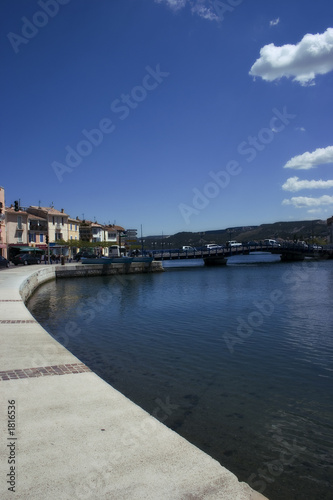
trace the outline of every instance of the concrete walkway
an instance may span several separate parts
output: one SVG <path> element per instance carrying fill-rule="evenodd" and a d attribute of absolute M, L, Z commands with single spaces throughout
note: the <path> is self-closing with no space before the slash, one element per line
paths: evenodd
<path fill-rule="evenodd" d="M 106 499 L 123 500 L 193 500 L 197 499 L 218 500 L 258 500 L 264 498 L 210 457 L 159 422 L 106 383 L 50 336 L 34 319 L 24 305 L 19 288 L 25 297 L 42 281 L 53 277 L 55 266 L 38 266 L 16 267 L 0 271 L 0 338 L 1 342 L 0 365 L 0 421 L 1 425 L 0 450 L 0 499 L 45 500 Z"/>

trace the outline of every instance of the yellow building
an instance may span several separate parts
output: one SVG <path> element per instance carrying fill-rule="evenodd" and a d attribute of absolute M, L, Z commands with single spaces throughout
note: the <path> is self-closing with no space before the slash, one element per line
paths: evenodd
<path fill-rule="evenodd" d="M 79 226 L 80 228 L 80 220 L 69 217 L 68 220 L 68 241 L 71 242 L 79 241 L 80 237 Z M 69 258 L 73 258 L 76 254 L 78 251 L 78 247 L 70 245 L 69 248 Z"/>

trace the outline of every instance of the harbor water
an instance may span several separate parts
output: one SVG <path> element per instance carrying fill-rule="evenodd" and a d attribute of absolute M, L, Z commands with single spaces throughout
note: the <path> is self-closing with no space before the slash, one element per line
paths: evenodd
<path fill-rule="evenodd" d="M 227 266 L 206 268 L 201 260 L 165 262 L 165 273 L 80 278 L 47 283 L 38 289 L 27 303 L 30 311 L 49 333 L 111 385 L 188 440 L 213 457 L 238 477 L 272 500 L 332 500 L 333 468 L 333 341 L 332 315 L 333 293 L 333 261 L 312 261 L 281 263 L 278 257 L 267 254 L 229 257 Z M 149 435 L 142 435 L 140 439 L 149 439 Z"/>

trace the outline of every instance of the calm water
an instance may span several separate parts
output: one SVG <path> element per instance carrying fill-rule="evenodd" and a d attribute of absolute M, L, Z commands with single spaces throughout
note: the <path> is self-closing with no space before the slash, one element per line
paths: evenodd
<path fill-rule="evenodd" d="M 110 384 L 190 441 L 215 458 L 226 467 L 272 500 L 332 500 L 333 466 L 333 401 L 332 397 L 333 359 L 332 307 L 333 301 L 333 261 L 286 264 L 274 261 L 276 257 L 266 255 L 230 257 L 227 267 L 207 268 L 194 261 L 189 261 L 189 267 L 168 267 L 165 273 L 124 277 L 81 278 L 48 283 L 36 291 L 28 305 L 32 313 L 50 333 Z"/>

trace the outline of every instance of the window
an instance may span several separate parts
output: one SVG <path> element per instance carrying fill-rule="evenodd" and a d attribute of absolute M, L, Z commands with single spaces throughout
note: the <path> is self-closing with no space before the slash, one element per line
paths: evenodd
<path fill-rule="evenodd" d="M 77 224 L 75 224 L 75 231 L 77 231 Z"/>
<path fill-rule="evenodd" d="M 23 231 L 18 231 L 17 236 L 17 241 L 20 243 L 24 242 L 23 241 L 22 237 Z"/>
<path fill-rule="evenodd" d="M 29 242 L 34 242 L 35 244 L 36 240 L 36 234 L 34 233 L 31 234 L 30 232 L 29 237 Z"/>
<path fill-rule="evenodd" d="M 71 232 L 73 228 L 71 227 L 73 226 L 71 222 L 70 227 Z"/>
<path fill-rule="evenodd" d="M 17 219 L 17 226 L 20 231 L 22 228 L 22 216 L 18 216 Z"/>
<path fill-rule="evenodd" d="M 39 237 L 40 243 L 43 243 L 44 241 L 44 235 L 42 234 L 41 233 Z"/>
<path fill-rule="evenodd" d="M 70 239 L 71 241 L 73 238 L 71 234 Z"/>

